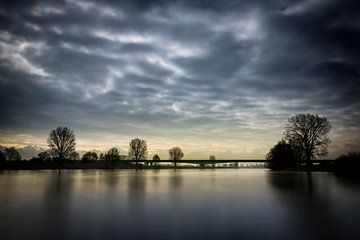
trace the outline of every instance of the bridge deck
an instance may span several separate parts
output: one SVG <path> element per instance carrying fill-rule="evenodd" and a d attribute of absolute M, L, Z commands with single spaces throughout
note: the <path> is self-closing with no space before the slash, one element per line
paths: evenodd
<path fill-rule="evenodd" d="M 177 163 L 190 164 L 212 164 L 231 163 L 266 163 L 271 161 L 265 160 L 179 160 L 175 162 Z M 139 160 L 138 163 L 174 163 L 174 161 L 172 160 Z M 334 162 L 334 160 L 313 160 L 310 162 L 315 163 L 328 163 L 330 164 Z M 123 162 L 132 163 L 136 163 L 136 161 L 134 160 L 120 160 Z M 306 161 L 300 161 L 300 163 L 306 163 Z"/>

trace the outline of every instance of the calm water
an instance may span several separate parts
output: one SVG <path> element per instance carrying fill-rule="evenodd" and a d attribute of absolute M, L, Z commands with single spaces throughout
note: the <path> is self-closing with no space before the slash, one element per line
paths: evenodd
<path fill-rule="evenodd" d="M 159 171 L 147 170 L 135 172 L 134 170 L 105 171 L 89 170 L 64 171 L 60 177 L 53 171 L 13 171 L 0 173 L 0 239 L 7 239 L 306 239 L 360 239 L 360 182 L 338 178 L 329 173 L 312 173 L 310 177 L 305 173 L 276 173 L 265 170 L 238 170 L 163 170 Z"/>

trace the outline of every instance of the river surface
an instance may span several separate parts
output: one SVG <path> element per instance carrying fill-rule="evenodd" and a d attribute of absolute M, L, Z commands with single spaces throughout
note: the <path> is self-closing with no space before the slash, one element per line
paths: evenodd
<path fill-rule="evenodd" d="M 328 173 L 278 172 L 259 169 L 216 169 L 212 170 L 146 170 L 139 171 L 131 170 L 106 171 L 102 170 L 64 170 L 59 177 L 56 171 L 8 171 L 0 172 L 0 238 L 5 240 L 10 239 L 221 239 L 360 239 L 360 181 L 340 178 Z"/>

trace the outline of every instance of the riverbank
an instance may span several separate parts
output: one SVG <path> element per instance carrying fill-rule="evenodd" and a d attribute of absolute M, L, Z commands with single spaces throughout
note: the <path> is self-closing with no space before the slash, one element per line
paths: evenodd
<path fill-rule="evenodd" d="M 288 168 L 273 168 L 269 167 L 265 164 L 260 165 L 250 164 L 244 165 L 240 164 L 177 164 L 176 168 L 179 169 L 234 169 L 243 168 L 270 169 L 278 171 L 323 171 L 334 172 L 334 164 L 330 162 L 325 162 L 323 163 L 316 163 L 312 165 L 310 169 L 305 164 L 301 164 L 294 167 Z M 69 161 L 61 163 L 60 169 L 175 169 L 173 163 L 169 162 L 158 164 L 143 163 L 139 163 L 138 166 L 135 163 L 127 161 L 118 161 L 111 163 L 103 161 L 86 162 L 76 161 Z M 0 170 L 28 170 L 55 169 L 59 169 L 59 164 L 56 162 L 35 162 L 23 160 L 24 161 L 8 161 L 0 163 Z"/>
<path fill-rule="evenodd" d="M 137 167 L 135 163 L 118 161 L 111 164 L 104 161 L 95 161 L 90 163 L 86 163 L 79 161 L 67 161 L 69 162 L 62 163 L 60 168 L 63 169 L 175 169 L 174 165 L 171 163 L 160 164 L 154 165 L 140 163 Z M 39 170 L 46 169 L 53 170 L 59 168 L 59 164 L 55 162 L 33 162 L 24 160 L 22 161 L 12 161 L 2 162 L 0 165 L 0 170 Z M 176 168 L 179 169 L 217 169 L 225 169 L 248 168 L 266 168 L 264 167 L 254 165 L 253 167 L 249 166 L 240 167 L 231 165 L 227 166 L 200 165 L 180 165 L 178 164 Z"/>

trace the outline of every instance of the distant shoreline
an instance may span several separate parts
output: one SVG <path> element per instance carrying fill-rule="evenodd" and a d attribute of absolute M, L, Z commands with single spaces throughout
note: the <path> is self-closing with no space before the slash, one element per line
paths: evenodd
<path fill-rule="evenodd" d="M 132 163 L 128 161 L 118 161 L 113 163 L 113 166 L 109 166 L 108 164 L 103 161 L 99 161 L 88 163 L 77 161 L 70 162 L 66 162 L 61 164 L 61 170 L 69 169 L 78 170 L 85 169 L 109 169 L 107 170 L 116 169 L 175 169 L 175 168 L 170 161 L 164 161 L 166 165 L 153 165 L 141 164 L 137 167 L 135 163 Z M 24 160 L 22 161 L 8 161 L 0 163 L 0 170 L 59 170 L 59 165 L 55 162 L 33 162 Z M 270 169 L 266 165 L 264 160 L 264 164 L 253 165 L 252 161 L 256 160 L 250 160 L 248 166 L 235 165 L 232 163 L 225 165 L 221 162 L 222 166 L 217 165 L 217 166 L 207 162 L 209 161 L 204 159 L 204 164 L 184 165 L 177 165 L 176 169 Z M 282 169 L 274 169 L 272 170 L 285 171 L 320 171 L 333 172 L 334 170 L 332 161 L 324 161 L 324 163 L 318 163 L 319 159 L 309 170 L 306 165 L 299 165 L 295 167 Z M 188 160 L 191 161 L 200 162 L 200 160 Z M 183 164 L 184 164 L 184 161 L 178 161 Z"/>

